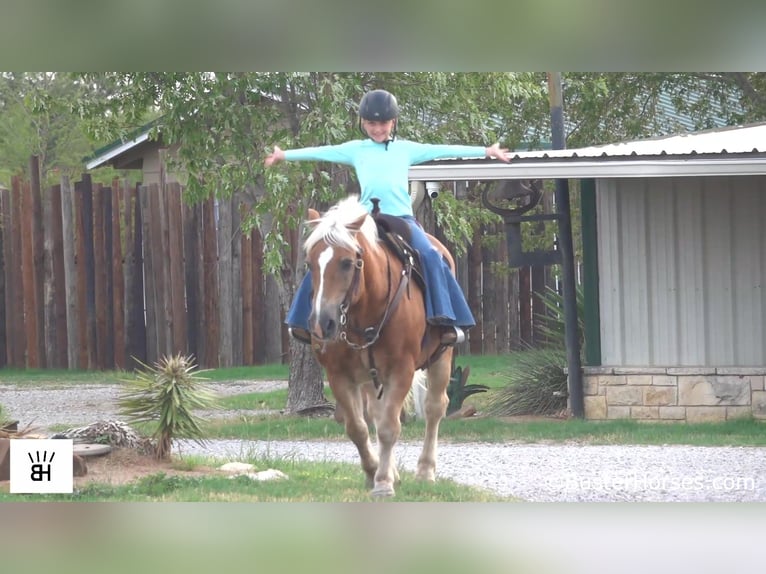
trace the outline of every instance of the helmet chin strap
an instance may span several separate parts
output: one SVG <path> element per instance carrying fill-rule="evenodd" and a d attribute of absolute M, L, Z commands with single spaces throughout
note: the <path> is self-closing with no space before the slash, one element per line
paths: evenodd
<path fill-rule="evenodd" d="M 394 122 L 392 130 L 387 140 L 384 142 L 386 150 L 388 149 L 388 145 L 396 139 L 396 134 L 398 123 L 398 118 L 394 118 Z M 359 118 L 358 125 L 359 131 L 367 138 L 372 139 L 362 126 L 362 118 Z"/>

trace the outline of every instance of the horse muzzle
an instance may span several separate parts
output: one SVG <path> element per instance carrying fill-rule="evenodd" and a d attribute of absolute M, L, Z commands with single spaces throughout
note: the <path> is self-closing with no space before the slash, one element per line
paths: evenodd
<path fill-rule="evenodd" d="M 318 315 L 312 314 L 308 321 L 311 326 L 312 335 L 321 341 L 326 342 L 338 340 L 342 327 L 340 318 L 341 316 L 340 310 L 336 308 L 332 311 L 323 309 Z"/>

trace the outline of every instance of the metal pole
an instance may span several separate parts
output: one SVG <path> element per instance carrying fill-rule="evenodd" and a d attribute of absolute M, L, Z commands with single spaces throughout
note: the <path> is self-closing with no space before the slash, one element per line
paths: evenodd
<path fill-rule="evenodd" d="M 555 198 L 558 215 L 558 247 L 561 253 L 565 331 L 570 409 L 575 418 L 584 418 L 584 407 L 577 312 L 574 256 L 571 223 L 569 187 L 568 179 L 555 179 Z M 563 102 L 561 76 L 560 72 L 547 72 L 550 107 L 552 138 L 552 149 L 565 149 L 565 137 L 563 117 Z"/>

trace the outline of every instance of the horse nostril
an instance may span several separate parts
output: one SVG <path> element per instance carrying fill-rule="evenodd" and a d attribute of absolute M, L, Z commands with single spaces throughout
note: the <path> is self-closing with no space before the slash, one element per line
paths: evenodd
<path fill-rule="evenodd" d="M 328 320 L 325 329 L 326 336 L 329 338 L 333 336 L 334 336 L 335 332 L 336 332 L 337 326 L 336 322 L 333 320 Z"/>

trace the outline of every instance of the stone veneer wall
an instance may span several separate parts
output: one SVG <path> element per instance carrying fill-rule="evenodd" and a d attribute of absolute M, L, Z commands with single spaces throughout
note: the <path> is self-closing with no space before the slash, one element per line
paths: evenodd
<path fill-rule="evenodd" d="M 666 367 L 637 368 L 615 367 L 584 367 L 583 371 L 584 401 L 585 418 L 593 420 L 618 419 L 632 419 L 666 421 L 685 421 L 690 423 L 727 420 L 740 417 L 751 417 L 766 420 L 766 390 L 764 386 L 766 367 L 746 368 Z"/>

